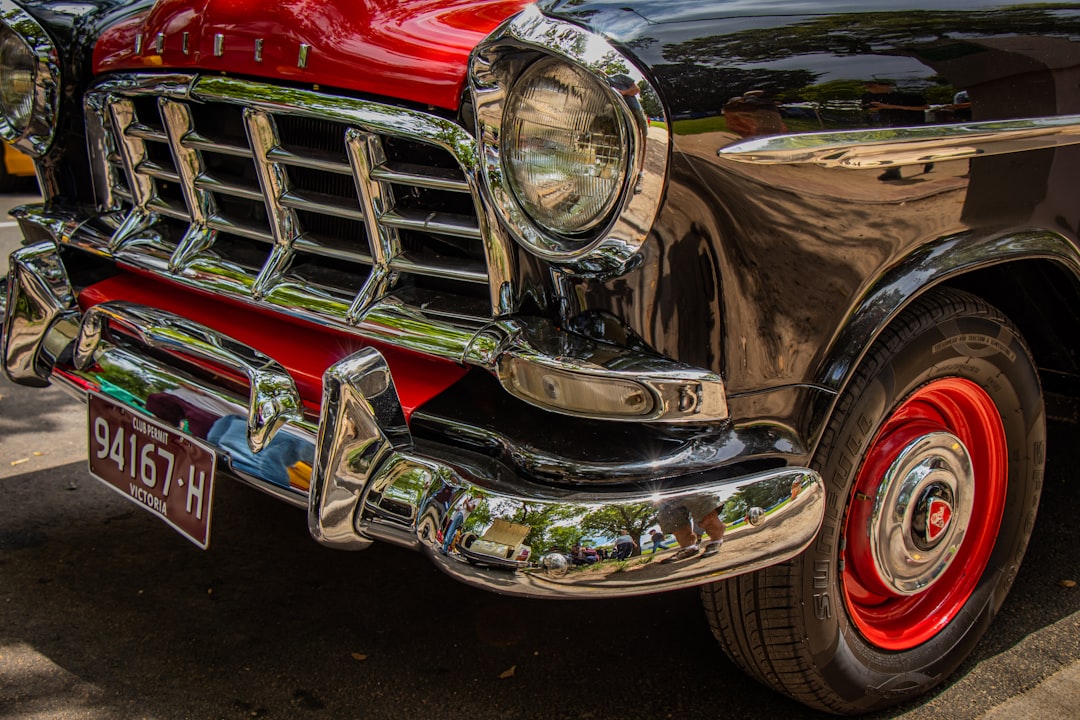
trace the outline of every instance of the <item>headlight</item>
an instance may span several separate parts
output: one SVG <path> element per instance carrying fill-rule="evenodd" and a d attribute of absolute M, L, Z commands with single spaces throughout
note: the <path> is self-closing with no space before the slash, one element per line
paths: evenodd
<path fill-rule="evenodd" d="M 513 87 L 506 103 L 503 122 L 503 164 L 515 197 L 529 217 L 546 231 L 562 236 L 576 236 L 595 228 L 609 218 L 618 200 L 626 178 L 629 148 L 620 111 L 614 104 L 611 91 L 582 69 L 554 59 L 540 60 L 526 70 Z"/>
<path fill-rule="evenodd" d="M 12 137 L 5 135 L 5 139 L 14 140 L 26 130 L 32 117 L 37 59 L 30 47 L 7 26 L 0 25 L 0 116 L 10 129 Z"/>
<path fill-rule="evenodd" d="M 666 182 L 670 138 L 661 97 L 636 61 L 599 34 L 546 15 L 533 3 L 495 30 L 474 49 L 470 61 L 469 83 L 479 145 L 480 190 L 510 236 L 532 255 L 579 276 L 609 277 L 629 271 L 641 261 L 641 250 L 657 217 Z"/>
<path fill-rule="evenodd" d="M 51 38 L 34 18 L 10 0 L 0 0 L 0 138 L 14 144 L 21 150 L 33 156 L 43 155 L 52 141 L 57 118 L 59 66 L 57 52 Z"/>

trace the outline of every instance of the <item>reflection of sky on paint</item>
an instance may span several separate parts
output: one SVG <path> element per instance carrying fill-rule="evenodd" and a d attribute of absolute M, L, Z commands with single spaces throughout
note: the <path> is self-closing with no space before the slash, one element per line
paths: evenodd
<path fill-rule="evenodd" d="M 836 80 L 863 80 L 873 78 L 893 80 L 902 86 L 907 82 L 921 80 L 933 74 L 932 70 L 914 58 L 899 56 L 875 55 L 836 55 L 828 53 L 800 55 L 782 59 L 758 63 L 741 63 L 737 66 L 741 69 L 758 69 L 776 71 L 804 70 L 809 66 L 817 72 L 825 71 L 815 80 L 815 84 Z"/>
<path fill-rule="evenodd" d="M 824 7 L 821 0 L 739 0 L 705 3 L 700 0 L 666 0 L 638 13 L 652 22 L 661 23 L 689 22 L 728 17 L 792 15 L 811 15 L 849 13 L 866 13 L 869 4 L 860 0 L 835 0 Z M 997 6 L 983 0 L 875 0 L 873 7 L 874 12 L 949 11 L 993 8 Z"/>

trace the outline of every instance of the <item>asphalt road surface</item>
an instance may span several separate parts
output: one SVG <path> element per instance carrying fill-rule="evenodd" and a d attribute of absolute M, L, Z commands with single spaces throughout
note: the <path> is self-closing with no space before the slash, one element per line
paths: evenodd
<path fill-rule="evenodd" d="M 0 380 L 0 719 L 91 718 L 589 718 L 593 719 L 804 718 L 818 716 L 745 678 L 723 655 L 711 637 L 694 591 L 612 601 L 530 601 L 493 595 L 454 583 L 417 554 L 385 545 L 353 554 L 324 549 L 307 536 L 304 513 L 231 481 L 220 482 L 215 498 L 211 548 L 203 551 L 86 474 L 84 408 L 56 389 L 32 390 Z M 987 637 L 947 686 L 927 698 L 878 717 L 936 718 L 1023 717 L 1024 693 L 1049 678 L 1059 697 L 1075 697 L 1080 656 L 1080 586 L 1079 540 L 1076 426 L 1054 425 L 1044 502 L 1027 559 L 1011 596 Z M 0 223 L 0 251 L 5 256 L 16 243 L 16 230 Z"/>

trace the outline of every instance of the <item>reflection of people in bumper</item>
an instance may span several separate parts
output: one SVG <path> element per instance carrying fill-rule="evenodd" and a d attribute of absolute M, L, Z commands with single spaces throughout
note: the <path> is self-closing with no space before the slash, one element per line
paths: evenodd
<path fill-rule="evenodd" d="M 446 555 L 452 546 L 456 534 L 464 522 L 476 508 L 479 502 L 477 498 L 470 495 L 465 498 L 457 507 L 454 512 L 449 526 L 444 533 L 441 549 L 442 554 Z"/>
<path fill-rule="evenodd" d="M 682 560 L 696 556 L 701 550 L 699 545 L 700 539 L 694 529 L 694 522 L 698 523 L 708 535 L 709 541 L 705 546 L 702 557 L 709 557 L 719 552 L 726 526 L 720 518 L 718 511 L 724 504 L 716 495 L 702 494 L 677 499 L 663 504 L 660 509 L 658 519 L 663 532 L 674 534 L 681 548 L 673 555 L 661 562 L 668 562 Z"/>
<path fill-rule="evenodd" d="M 616 538 L 615 544 L 616 552 L 616 559 L 620 560 L 624 560 L 630 557 L 637 546 L 637 543 L 632 536 L 629 529 L 624 529 L 623 534 Z"/>
<path fill-rule="evenodd" d="M 652 546 L 652 553 L 654 554 L 663 549 L 664 533 L 654 529 L 650 534 Z"/>
<path fill-rule="evenodd" d="M 314 459 L 314 446 L 309 442 L 284 432 L 278 432 L 260 452 L 252 453 L 247 444 L 247 418 L 237 413 L 218 419 L 212 426 L 206 436 L 207 441 L 223 450 L 229 455 L 232 467 L 238 471 L 270 482 L 285 489 L 291 487 L 290 467 L 300 463 L 310 466 Z"/>

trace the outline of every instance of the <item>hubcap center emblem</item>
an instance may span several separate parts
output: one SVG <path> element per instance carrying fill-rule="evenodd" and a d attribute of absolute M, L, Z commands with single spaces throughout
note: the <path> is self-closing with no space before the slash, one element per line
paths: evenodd
<path fill-rule="evenodd" d="M 948 533 L 953 515 L 953 491 L 945 484 L 933 483 L 922 492 L 917 502 L 912 516 L 911 539 L 915 546 L 924 551 L 930 550 L 937 546 Z"/>
<path fill-rule="evenodd" d="M 926 541 L 931 544 L 936 543 L 948 526 L 951 519 L 952 509 L 950 504 L 938 498 L 931 498 L 928 505 L 928 512 L 926 528 Z"/>

